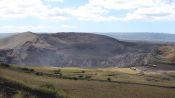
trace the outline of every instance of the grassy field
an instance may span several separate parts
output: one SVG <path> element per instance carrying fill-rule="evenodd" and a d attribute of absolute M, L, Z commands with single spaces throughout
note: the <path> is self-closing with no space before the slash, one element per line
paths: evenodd
<path fill-rule="evenodd" d="M 175 98 L 175 71 L 148 71 L 142 72 L 138 69 L 124 68 L 95 68 L 93 69 L 91 68 L 88 69 L 68 67 L 70 68 L 48 67 L 25 67 L 19 66 L 17 67 L 12 66 L 8 67 L 0 67 L 0 83 L 3 83 L 11 88 L 15 89 L 15 93 L 11 94 L 11 98 L 50 98 L 48 96 L 52 96 L 51 98 L 108 98 Z M 1 88 L 0 97 L 5 96 L 6 92 Z M 43 94 L 46 97 L 42 97 Z"/>

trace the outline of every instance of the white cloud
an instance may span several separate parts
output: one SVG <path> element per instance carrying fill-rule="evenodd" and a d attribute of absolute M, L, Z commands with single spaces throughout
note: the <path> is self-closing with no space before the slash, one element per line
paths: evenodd
<path fill-rule="evenodd" d="M 126 20 L 124 21 L 133 20 L 145 20 L 152 21 L 156 20 L 160 21 L 167 20 L 175 20 L 175 1 L 173 0 L 88 0 L 90 1 L 89 4 L 92 5 L 103 8 L 109 11 L 111 10 L 115 10 L 116 12 L 122 10 L 126 10 L 130 12 L 124 14 L 127 16 L 118 18 L 118 20 Z"/>
<path fill-rule="evenodd" d="M 90 4 L 85 4 L 87 5 L 84 5 L 74 9 L 71 9 L 69 12 L 72 16 L 80 20 L 91 21 L 107 21 L 114 20 L 117 18 L 114 16 L 107 15 L 109 12 L 109 10 L 105 9 L 104 8 L 95 6 Z"/>
<path fill-rule="evenodd" d="M 66 31 L 73 30 L 78 28 L 78 26 L 66 25 L 53 26 L 45 25 L 17 25 L 19 26 L 11 25 L 2 25 L 4 26 L 0 26 L 0 28 L 1 32 L 5 31 L 6 32 L 23 32 L 27 31 L 38 32 L 36 31 L 45 32 L 51 32 Z"/>
<path fill-rule="evenodd" d="M 98 6 L 108 9 L 113 9 L 117 10 L 126 9 L 131 9 L 145 6 L 149 6 L 153 5 L 152 0 L 90 0 L 89 4 L 90 3 L 92 5 Z"/>
<path fill-rule="evenodd" d="M 38 25 L 33 26 L 31 25 L 23 25 L 19 26 L 11 25 L 3 25 L 5 26 L 0 26 L 1 31 L 2 30 L 7 30 L 12 31 L 16 30 L 17 31 L 23 31 L 28 30 L 31 31 L 29 30 L 33 31 L 42 29 L 46 29 L 51 28 L 50 26 Z"/>
<path fill-rule="evenodd" d="M 68 29 L 75 29 L 79 27 L 77 26 L 65 25 L 62 25 L 61 28 Z"/>
<path fill-rule="evenodd" d="M 152 21 L 156 20 L 160 21 L 167 20 L 175 20 L 175 1 L 171 0 L 89 0 L 89 3 L 81 6 L 77 8 L 70 11 L 71 14 L 81 20 L 96 21 L 108 21 L 119 20 L 123 21 L 134 20 L 145 20 Z M 124 10 L 126 11 L 125 16 L 120 17 L 114 14 L 110 15 L 109 15 L 111 11 L 115 11 L 117 14 L 117 11 L 122 11 L 120 10 Z"/>
<path fill-rule="evenodd" d="M 49 8 L 46 4 L 45 6 L 42 0 L 0 0 L 0 17 L 1 19 L 18 18 L 23 18 L 28 16 L 35 17 L 42 19 L 51 19 L 60 21 L 61 20 L 65 20 L 69 18 L 65 16 L 62 14 L 64 14 L 62 10 L 61 12 L 61 9 L 57 8 L 56 9 L 52 8 Z"/>
<path fill-rule="evenodd" d="M 168 20 L 175 21 L 175 4 L 168 2 L 170 3 L 166 2 L 168 1 L 164 2 L 166 0 L 156 0 L 155 3 L 155 5 L 154 6 L 146 7 L 141 7 L 136 9 L 132 12 L 127 13 L 126 18 L 125 16 L 124 20 L 148 20 L 153 21 L 157 20 L 155 21 Z M 163 1 L 161 2 L 159 1 Z"/>
<path fill-rule="evenodd" d="M 36 17 L 40 19 L 55 20 L 53 21 L 67 20 L 71 18 L 76 19 L 90 21 L 108 21 L 117 19 L 113 16 L 108 16 L 107 14 L 108 12 L 109 11 L 101 7 L 97 7 L 93 5 L 89 4 L 83 5 L 78 6 L 80 7 L 74 8 L 66 8 L 52 7 L 44 4 L 42 0 L 4 0 L 0 0 L 0 19 L 4 19 L 19 18 L 24 18 L 29 16 L 32 17 Z M 51 0 L 47 0 L 49 1 Z M 61 0 L 57 0 L 59 1 Z"/>
<path fill-rule="evenodd" d="M 43 1 L 50 2 L 63 2 L 65 0 L 45 0 Z"/>
<path fill-rule="evenodd" d="M 83 21 L 110 21 L 123 20 L 127 21 L 132 20 L 138 20 L 136 19 L 143 20 L 160 20 L 158 21 L 167 20 L 175 20 L 175 1 L 173 0 L 89 0 L 89 2 L 88 3 L 75 8 L 65 7 L 62 8 L 46 4 L 42 1 L 55 2 L 67 2 L 63 0 L 0 0 L 0 19 L 11 19 L 15 18 L 20 19 L 18 18 L 32 17 L 36 17 L 36 18 L 49 20 L 58 21 L 73 19 L 77 19 Z M 113 12 L 117 13 L 118 11 L 122 11 L 124 10 L 126 11 L 122 17 L 114 14 L 115 13 L 111 14 L 113 10 Z"/>

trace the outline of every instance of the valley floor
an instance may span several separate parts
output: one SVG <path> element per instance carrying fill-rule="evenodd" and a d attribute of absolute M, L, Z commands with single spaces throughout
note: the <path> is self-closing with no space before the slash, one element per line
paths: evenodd
<path fill-rule="evenodd" d="M 6 67 L 0 67 L 0 98 L 58 98 L 175 98 L 175 71 L 142 71 L 136 68 L 91 68 L 87 69 L 79 68 L 74 68 L 44 67 L 34 67 L 12 66 Z"/>

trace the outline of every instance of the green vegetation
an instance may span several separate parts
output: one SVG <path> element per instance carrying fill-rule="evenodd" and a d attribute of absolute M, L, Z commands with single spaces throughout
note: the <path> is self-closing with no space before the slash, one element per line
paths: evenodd
<path fill-rule="evenodd" d="M 110 81 L 111 81 L 111 78 L 108 77 L 107 80 Z"/>
<path fill-rule="evenodd" d="M 3 98 L 5 97 L 10 98 L 8 97 L 12 98 L 10 97 L 19 98 L 27 98 L 25 97 L 30 96 L 29 98 L 33 97 L 36 98 L 55 98 L 59 97 L 60 98 L 65 98 L 62 96 L 57 95 L 57 93 L 52 85 L 46 84 L 47 85 L 43 85 L 39 88 L 33 87 L 29 87 L 29 86 L 19 82 L 11 80 L 10 81 L 6 79 L 2 78 L 0 78 L 0 83 L 1 81 L 0 87 L 1 85 L 1 89 L 0 91 L 3 96 Z"/>
<path fill-rule="evenodd" d="M 54 70 L 54 74 L 60 74 L 61 73 L 61 69 L 57 69 L 59 70 Z"/>
<path fill-rule="evenodd" d="M 4 63 L 0 63 L 0 67 L 5 68 L 7 68 L 11 66 L 9 65 Z"/>
<path fill-rule="evenodd" d="M 47 67 L 32 67 L 14 66 L 10 66 L 5 68 L 0 67 L 0 97 L 3 96 L 3 97 L 8 95 L 12 98 L 175 98 L 175 71 L 165 71 L 167 72 L 161 71 L 144 71 L 142 75 L 140 75 L 141 71 L 139 69 L 133 70 L 129 68 L 98 68 L 90 69 L 74 68 L 68 67 L 70 68 Z M 11 88 L 11 90 L 3 90 L 6 88 Z"/>

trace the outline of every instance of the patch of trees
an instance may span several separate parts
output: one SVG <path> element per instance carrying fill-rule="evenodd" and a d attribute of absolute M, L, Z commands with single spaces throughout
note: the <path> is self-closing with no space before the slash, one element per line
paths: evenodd
<path fill-rule="evenodd" d="M 11 66 L 9 65 L 4 63 L 0 63 L 0 67 L 6 68 Z"/>
<path fill-rule="evenodd" d="M 111 81 L 111 78 L 109 77 L 108 76 L 107 81 Z"/>
<path fill-rule="evenodd" d="M 19 68 L 19 70 L 29 73 L 31 73 L 35 72 L 35 70 L 31 68 Z"/>

